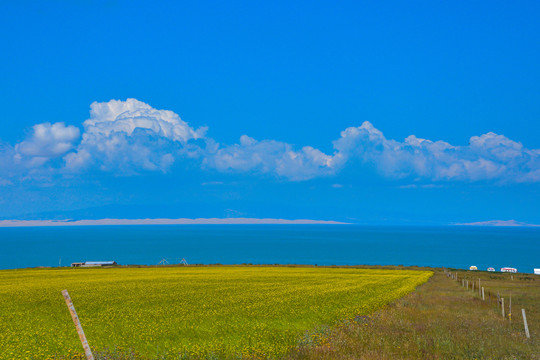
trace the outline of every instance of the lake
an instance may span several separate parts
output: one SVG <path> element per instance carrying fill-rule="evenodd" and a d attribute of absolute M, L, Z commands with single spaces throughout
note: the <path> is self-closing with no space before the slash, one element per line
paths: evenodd
<path fill-rule="evenodd" d="M 191 264 L 239 264 L 243 263 L 262 264 L 377 265 L 409 265 L 463 268 L 475 265 L 482 271 L 492 266 L 498 270 L 503 266 L 515 267 L 520 272 L 532 273 L 534 268 L 540 268 L 540 228 L 508 227 L 476 227 L 456 226 L 434 227 L 399 227 L 395 226 L 377 227 L 350 225 L 141 225 L 135 226 L 22 227 L 18 228 L 0 228 L 0 269 L 45 266 L 68 266 L 72 262 L 99 260 L 113 260 L 121 264 L 157 264 L 164 258 L 170 263 L 178 263 L 183 257 Z"/>

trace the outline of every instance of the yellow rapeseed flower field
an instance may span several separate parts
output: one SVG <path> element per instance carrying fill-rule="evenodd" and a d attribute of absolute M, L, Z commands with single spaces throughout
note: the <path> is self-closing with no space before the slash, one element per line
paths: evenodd
<path fill-rule="evenodd" d="M 143 356 L 170 358 L 204 358 L 208 356 L 229 357 L 278 358 L 300 342 L 306 333 L 324 325 L 335 325 L 341 321 L 368 314 L 393 300 L 403 296 L 428 279 L 433 273 L 420 271 L 301 267 L 240 267 L 213 266 L 209 267 L 177 267 L 82 269 L 33 269 L 0 271 L 0 359 L 53 359 L 57 357 L 72 358 L 83 351 L 60 290 L 68 289 L 77 310 L 90 345 L 95 349 L 130 349 Z"/>

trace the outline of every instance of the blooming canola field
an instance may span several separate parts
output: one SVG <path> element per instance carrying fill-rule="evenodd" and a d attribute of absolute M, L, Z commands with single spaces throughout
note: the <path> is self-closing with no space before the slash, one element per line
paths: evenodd
<path fill-rule="evenodd" d="M 69 291 L 90 345 L 96 350 L 114 349 L 122 351 L 132 351 L 142 358 L 204 358 L 210 356 L 220 357 L 280 358 L 307 334 L 322 326 L 331 326 L 360 315 L 366 315 L 413 290 L 418 285 L 428 280 L 432 273 L 425 271 L 306 267 L 236 267 L 222 266 L 188 267 L 40 269 L 8 270 L 0 271 L 0 359 L 31 359 L 76 358 L 83 350 L 61 292 L 64 288 Z"/>

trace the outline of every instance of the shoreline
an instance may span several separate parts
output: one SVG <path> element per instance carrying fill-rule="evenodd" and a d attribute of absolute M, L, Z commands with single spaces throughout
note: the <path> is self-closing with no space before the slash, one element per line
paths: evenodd
<path fill-rule="evenodd" d="M 533 272 L 529 273 L 525 272 L 518 272 L 514 273 L 497 271 L 493 272 L 485 270 L 471 270 L 459 268 L 411 265 L 369 265 L 365 264 L 349 265 L 328 265 L 306 264 L 255 264 L 249 263 L 229 264 L 213 263 L 211 264 L 166 264 L 160 265 L 130 264 L 122 265 L 122 264 L 102 266 L 85 266 L 81 267 L 63 266 L 41 266 L 5 269 L 0 269 L 0 271 L 37 270 L 57 270 L 80 269 L 119 269 L 142 268 L 169 268 L 184 267 L 188 268 L 211 267 L 247 267 L 260 268 L 271 267 L 294 268 L 320 268 L 353 269 L 369 269 L 392 270 L 436 271 L 442 271 L 446 270 L 472 273 L 512 276 L 510 275 L 538 275 Z"/>

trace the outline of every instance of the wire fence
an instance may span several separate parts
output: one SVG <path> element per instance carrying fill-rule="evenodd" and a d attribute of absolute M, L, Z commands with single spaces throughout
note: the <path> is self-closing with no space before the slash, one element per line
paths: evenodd
<path fill-rule="evenodd" d="M 459 276 L 458 272 L 451 272 L 446 269 L 443 269 L 447 277 L 461 284 L 461 286 L 471 291 L 483 301 L 496 304 L 502 316 L 502 318 L 512 323 L 512 296 L 510 295 L 505 304 L 505 298 L 500 295 L 499 291 L 496 293 L 491 291 L 483 286 L 481 278 L 478 278 L 478 280 L 461 277 Z M 526 339 L 530 339 L 530 334 L 527 321 L 525 308 L 521 308 L 521 312 Z"/>

